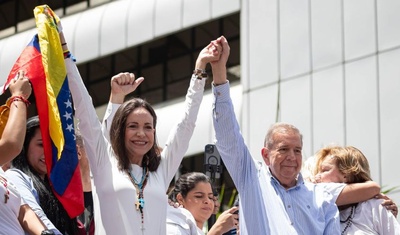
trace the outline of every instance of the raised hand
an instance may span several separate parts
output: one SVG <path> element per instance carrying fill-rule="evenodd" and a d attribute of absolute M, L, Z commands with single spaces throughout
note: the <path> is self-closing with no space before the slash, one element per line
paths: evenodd
<path fill-rule="evenodd" d="M 210 63 L 212 68 L 213 76 L 213 81 L 215 85 L 218 85 L 223 84 L 227 82 L 226 66 L 230 53 L 230 48 L 227 39 L 223 36 L 222 36 L 215 40 L 215 44 L 219 45 L 222 49 L 221 54 L 219 60 L 215 60 L 211 62 Z"/>
<path fill-rule="evenodd" d="M 120 73 L 116 75 L 111 78 L 111 89 L 110 102 L 118 104 L 122 104 L 124 101 L 125 96 L 132 92 L 136 90 L 139 85 L 143 82 L 144 78 L 142 77 L 135 79 L 135 75 L 133 73 L 123 72 L 125 73 Z"/>
<path fill-rule="evenodd" d="M 220 37 L 214 41 L 214 42 L 220 46 L 222 50 L 221 51 L 220 59 L 218 60 L 212 61 L 211 64 L 213 68 L 217 66 L 223 66 L 225 67 L 230 54 L 230 48 L 227 39 L 223 36 Z"/>
<path fill-rule="evenodd" d="M 28 78 L 25 76 L 25 72 L 23 71 L 19 71 L 17 74 L 17 75 L 11 82 L 9 86 L 11 96 L 21 96 L 26 99 L 28 99 L 31 94 L 32 90 L 32 88 Z"/>
<path fill-rule="evenodd" d="M 196 61 L 196 69 L 205 69 L 207 63 L 212 63 L 210 62 L 218 61 L 220 58 L 222 50 L 221 44 L 217 43 L 217 40 L 213 40 L 215 41 L 212 41 L 200 52 L 198 57 Z"/>

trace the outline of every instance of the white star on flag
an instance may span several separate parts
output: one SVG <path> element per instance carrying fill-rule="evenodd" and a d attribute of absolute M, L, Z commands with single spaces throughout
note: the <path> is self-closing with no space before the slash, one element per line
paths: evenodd
<path fill-rule="evenodd" d="M 66 106 L 67 109 L 69 107 L 72 108 L 72 104 L 68 98 L 67 102 L 64 102 L 64 103 Z"/>
<path fill-rule="evenodd" d="M 66 129 L 71 132 L 72 132 L 73 128 L 74 129 L 72 124 L 68 124 Z"/>
<path fill-rule="evenodd" d="M 72 113 L 64 112 L 66 113 L 62 116 L 65 117 L 66 120 L 71 119 L 72 119 Z"/>

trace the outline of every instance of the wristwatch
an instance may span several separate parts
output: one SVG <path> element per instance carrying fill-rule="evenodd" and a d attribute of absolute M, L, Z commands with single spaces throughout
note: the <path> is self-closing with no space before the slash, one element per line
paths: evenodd
<path fill-rule="evenodd" d="M 54 231 L 47 229 L 45 231 L 44 229 L 41 233 L 41 235 L 55 235 Z"/>

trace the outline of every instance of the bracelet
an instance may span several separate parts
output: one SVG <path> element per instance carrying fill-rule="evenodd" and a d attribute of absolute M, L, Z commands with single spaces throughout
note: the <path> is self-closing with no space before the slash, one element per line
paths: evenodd
<path fill-rule="evenodd" d="M 197 76 L 198 79 L 207 78 L 208 76 L 207 72 L 206 71 L 206 70 L 196 68 L 193 72 L 194 75 Z"/>
<path fill-rule="evenodd" d="M 64 58 L 65 59 L 72 57 L 71 56 L 71 54 L 69 50 L 67 50 L 63 52 Z"/>
<path fill-rule="evenodd" d="M 74 62 L 76 62 L 76 59 L 68 49 L 67 51 L 65 51 L 63 52 L 64 58 L 65 59 L 69 59 L 69 58 Z"/>
<path fill-rule="evenodd" d="M 213 83 L 214 87 L 216 87 L 227 83 L 229 81 L 225 81 L 225 82 L 219 84 Z"/>
<path fill-rule="evenodd" d="M 41 233 L 41 235 L 54 235 L 55 234 L 54 231 L 47 229 L 45 231 L 44 229 Z"/>
<path fill-rule="evenodd" d="M 13 96 L 9 98 L 6 103 L 6 104 L 9 108 L 12 102 L 13 103 L 15 101 L 21 101 L 25 103 L 26 107 L 29 107 L 30 103 L 31 104 L 28 100 L 21 96 Z"/>

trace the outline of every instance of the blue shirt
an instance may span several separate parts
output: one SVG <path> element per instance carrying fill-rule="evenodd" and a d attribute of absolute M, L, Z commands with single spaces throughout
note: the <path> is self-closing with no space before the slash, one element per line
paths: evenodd
<path fill-rule="evenodd" d="M 253 160 L 240 132 L 239 125 L 236 119 L 231 98 L 230 97 L 229 82 L 218 87 L 213 86 L 214 101 L 213 114 L 213 119 L 217 142 L 216 145 L 225 165 L 231 176 L 239 193 L 240 198 L 239 205 L 240 210 L 239 217 L 239 221 L 240 233 L 253 235 L 258 234 L 278 234 L 282 235 L 289 234 L 340 234 L 340 229 L 337 208 L 330 194 L 321 187 L 312 184 L 304 183 L 300 174 L 296 186 L 288 190 L 284 189 L 274 177 L 272 177 L 267 166 L 263 163 L 258 163 Z"/>
<path fill-rule="evenodd" d="M 290 219 L 298 234 L 340 234 L 340 229 L 339 216 L 337 207 L 335 203 L 337 197 L 333 197 L 325 188 L 324 185 L 314 184 L 303 180 L 302 175 L 299 174 L 296 185 L 292 188 L 286 189 L 281 185 L 277 179 L 270 175 L 272 185 L 282 200 Z"/>

